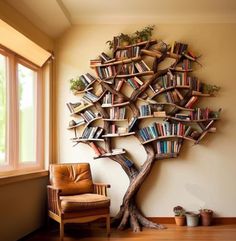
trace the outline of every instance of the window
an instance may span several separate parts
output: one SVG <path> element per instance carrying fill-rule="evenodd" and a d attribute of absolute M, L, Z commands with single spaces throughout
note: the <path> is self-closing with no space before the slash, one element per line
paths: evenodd
<path fill-rule="evenodd" d="M 0 175 L 19 173 L 23 173 L 27 171 L 42 169 L 43 167 L 43 142 L 43 128 L 42 91 L 41 68 L 20 57 L 12 52 L 0 46 Z"/>

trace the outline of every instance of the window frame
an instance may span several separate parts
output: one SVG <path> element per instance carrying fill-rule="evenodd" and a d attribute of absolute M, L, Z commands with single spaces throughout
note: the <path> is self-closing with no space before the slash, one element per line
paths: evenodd
<path fill-rule="evenodd" d="M 28 60 L 18 55 L 12 51 L 1 45 L 0 46 L 0 54 L 6 57 L 7 67 L 6 76 L 7 74 L 7 106 L 6 149 L 6 161 L 7 165 L 0 166 L 0 176 L 7 176 L 27 173 L 44 169 L 44 163 L 43 159 L 44 155 L 44 131 L 42 131 L 44 126 L 43 119 L 44 121 L 44 113 L 43 106 L 44 108 L 43 95 L 43 89 L 42 68 L 34 64 Z M 19 95 L 18 91 L 19 81 L 17 73 L 18 71 L 18 64 L 22 65 L 34 71 L 37 75 L 36 79 L 35 92 L 35 109 L 36 107 L 35 116 L 35 131 L 36 137 L 35 141 L 36 146 L 35 155 L 36 159 L 35 162 L 21 163 L 19 159 Z"/>

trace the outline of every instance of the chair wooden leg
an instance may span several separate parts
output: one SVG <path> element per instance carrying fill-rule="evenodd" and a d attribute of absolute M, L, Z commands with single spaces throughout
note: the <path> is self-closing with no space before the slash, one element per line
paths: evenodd
<path fill-rule="evenodd" d="M 110 234 L 110 215 L 107 215 L 106 219 L 106 223 L 107 235 L 109 238 Z"/>
<path fill-rule="evenodd" d="M 60 241 L 63 241 L 64 235 L 64 224 L 62 220 L 61 219 L 60 226 Z"/>

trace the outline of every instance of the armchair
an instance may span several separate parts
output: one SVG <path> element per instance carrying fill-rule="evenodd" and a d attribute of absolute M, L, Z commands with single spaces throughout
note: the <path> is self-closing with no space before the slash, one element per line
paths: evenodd
<path fill-rule="evenodd" d="M 47 186 L 48 200 L 48 216 L 56 221 L 60 223 L 60 240 L 62 241 L 64 236 L 64 224 L 69 223 L 81 223 L 93 221 L 97 219 L 104 218 L 106 219 L 107 234 L 110 235 L 110 200 L 107 196 L 107 189 L 111 186 L 106 184 L 93 183 L 89 163 L 76 163 L 74 164 L 50 164 L 50 185 Z"/>

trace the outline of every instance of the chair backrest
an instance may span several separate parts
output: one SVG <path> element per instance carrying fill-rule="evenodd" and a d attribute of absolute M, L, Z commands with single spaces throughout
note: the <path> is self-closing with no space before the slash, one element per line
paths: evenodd
<path fill-rule="evenodd" d="M 61 195 L 72 195 L 86 193 L 93 193 L 94 189 L 92 179 L 89 163 L 73 163 L 67 164 L 51 164 L 50 167 L 50 184 L 55 187 L 61 189 L 62 191 Z"/>

